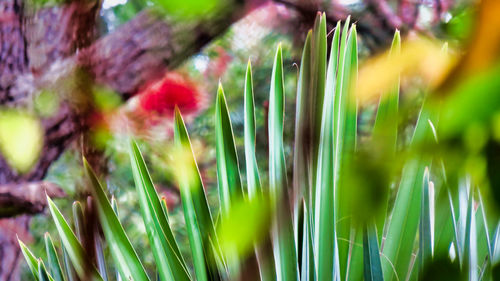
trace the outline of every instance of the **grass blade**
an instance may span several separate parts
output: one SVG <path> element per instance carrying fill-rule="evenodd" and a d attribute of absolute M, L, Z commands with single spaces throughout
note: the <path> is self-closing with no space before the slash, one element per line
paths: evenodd
<path fill-rule="evenodd" d="M 315 267 L 313 249 L 314 249 L 313 242 L 313 233 L 311 227 L 311 216 L 308 211 L 307 205 L 304 200 L 302 200 L 301 213 L 299 217 L 299 226 L 301 226 L 301 233 L 298 237 L 302 237 L 300 242 L 300 246 L 301 252 L 299 252 L 300 262 L 300 268 L 301 280 L 316 280 L 316 271 Z"/>
<path fill-rule="evenodd" d="M 88 256 L 85 252 L 82 246 L 59 210 L 52 200 L 47 196 L 47 200 L 51 215 L 56 225 L 56 227 L 62 243 L 65 248 L 73 266 L 77 274 L 81 279 L 88 280 L 95 280 L 102 281 L 102 278 L 97 271 L 93 265 L 89 262 L 87 258 Z"/>
<path fill-rule="evenodd" d="M 62 271 L 57 253 L 52 241 L 52 240 L 48 232 L 44 235 L 45 246 L 47 254 L 50 274 L 54 279 L 56 281 L 65 281 Z"/>
<path fill-rule="evenodd" d="M 383 275 L 380 257 L 379 247 L 378 243 L 377 232 L 374 224 L 370 224 L 367 226 L 365 226 L 363 234 L 363 249 L 364 257 L 363 255 L 364 267 L 364 280 L 369 281 L 383 281 Z"/>
<path fill-rule="evenodd" d="M 39 277 L 38 260 L 33 254 L 22 241 L 18 239 L 18 242 L 20 246 L 21 250 L 31 272 L 36 280 L 39 281 Z"/>
<path fill-rule="evenodd" d="M 99 218 L 107 243 L 116 266 L 120 272 L 122 279 L 127 280 L 131 279 L 137 281 L 150 281 L 137 255 L 130 242 L 107 197 L 104 190 L 92 169 L 86 160 L 83 159 L 86 174 L 90 181 L 92 187 L 91 191 L 95 200 Z"/>
<path fill-rule="evenodd" d="M 48 273 L 43 263 L 42 259 L 39 259 L 38 262 L 38 266 L 37 264 L 38 270 L 38 279 L 41 281 L 54 281 L 52 278 Z"/>
<path fill-rule="evenodd" d="M 258 167 L 255 152 L 255 133 L 256 129 L 255 124 L 255 113 L 253 87 L 251 64 L 249 59 L 246 72 L 244 98 L 244 112 L 245 116 L 244 121 L 244 135 L 245 157 L 248 195 L 250 200 L 259 196 L 262 196 L 262 189 Z M 260 245 L 255 245 L 255 251 L 259 267 L 260 275 L 262 281 L 270 281 L 276 279 L 276 273 L 274 265 L 273 254 L 265 249 L 265 247 L 271 245 L 270 236 L 266 235 Z"/>
<path fill-rule="evenodd" d="M 160 200 L 137 144 L 135 141 L 131 141 L 129 153 L 130 157 L 134 180 L 141 208 L 141 212 L 148 237 L 156 263 L 158 272 L 162 280 L 190 280 L 189 275 L 181 257 L 179 249 L 175 240 L 167 218 L 161 206 Z"/>
<path fill-rule="evenodd" d="M 72 203 L 73 224 L 73 225 L 76 236 L 80 242 L 80 243 L 84 243 L 85 236 L 84 238 L 85 230 L 85 220 L 83 208 L 80 202 L 76 201 Z"/>
<path fill-rule="evenodd" d="M 199 172 L 185 125 L 178 108 L 176 108 L 175 115 L 174 135 L 176 147 L 176 153 L 175 157 L 177 168 L 176 174 L 179 185 L 188 235 L 192 252 L 195 272 L 198 281 L 212 280 L 216 280 L 220 279 L 216 264 L 217 254 L 220 258 L 220 248 L 215 231 L 211 214 L 209 210 L 207 201 Z"/>
<path fill-rule="evenodd" d="M 111 204 L 112 208 L 115 213 L 117 217 L 118 219 L 119 217 L 118 207 L 117 203 L 116 198 L 113 196 L 112 195 Z M 116 279 L 117 281 L 121 281 L 122 280 L 118 269 L 116 269 L 115 272 Z"/>
<path fill-rule="evenodd" d="M 419 272 L 422 273 L 425 266 L 432 258 L 432 254 L 431 227 L 431 220 L 429 190 L 432 184 L 429 179 L 429 170 L 430 169 L 426 168 L 424 174 L 423 185 L 422 190 L 421 211 L 419 229 L 419 251 L 418 255 L 419 261 Z"/>
<path fill-rule="evenodd" d="M 65 277 L 66 276 L 68 281 L 77 281 L 78 279 L 74 268 L 71 263 L 70 259 L 66 250 L 64 246 L 60 248 L 62 248 L 63 257 L 63 261 L 65 273 Z"/>
<path fill-rule="evenodd" d="M 478 280 L 478 267 L 477 246 L 476 225 L 476 221 L 474 207 L 474 189 L 470 188 L 469 197 L 468 201 L 466 226 L 465 239 L 464 256 L 467 260 L 467 265 L 466 267 L 468 279 L 470 281 L 474 281 Z"/>
<path fill-rule="evenodd" d="M 219 190 L 219 194 L 221 210 L 223 215 L 227 215 L 228 212 L 231 206 L 231 201 L 242 199 L 242 191 L 238 161 L 231 122 L 223 89 L 221 84 L 219 84 L 217 95 L 215 115 L 216 148 L 217 170 L 217 174 Z"/>
<path fill-rule="evenodd" d="M 334 133 L 333 129 L 334 119 L 333 107 L 334 103 L 334 94 L 336 83 L 336 74 L 338 54 L 338 49 L 340 29 L 340 21 L 335 30 L 332 43 L 330 58 L 327 75 L 326 90 L 323 106 L 323 117 L 321 131 L 321 136 L 319 145 L 318 160 L 316 178 L 316 189 L 315 224 L 315 246 L 314 251 L 317 257 L 315 261 L 318 269 L 317 276 L 319 280 L 333 280 L 332 268 L 334 264 L 335 230 L 334 201 L 334 176 L 333 172 L 334 160 Z"/>
<path fill-rule="evenodd" d="M 296 108 L 295 134 L 294 141 L 293 176 L 293 186 L 295 203 L 294 210 L 298 210 L 301 203 L 301 198 L 305 198 L 308 205 L 311 203 L 309 199 L 313 190 L 310 186 L 312 182 L 311 168 L 312 158 L 312 144 L 311 139 L 312 119 L 311 115 L 312 114 L 310 89 L 311 85 L 311 38 L 313 33 L 311 29 L 307 35 L 304 46 L 300 65 L 300 69 L 297 87 Z M 296 229 L 302 227 L 297 224 Z"/>
<path fill-rule="evenodd" d="M 278 281 L 284 280 L 288 281 L 299 280 L 298 268 L 290 206 L 288 197 L 286 171 L 283 144 L 284 91 L 282 52 L 281 45 L 279 45 L 276 53 L 271 80 L 268 127 L 269 129 L 269 177 L 271 196 L 271 202 L 276 209 L 273 227 L 275 261 Z"/>
<path fill-rule="evenodd" d="M 310 123 L 305 125 L 311 129 L 308 135 L 312 141 L 309 145 L 312 153 L 309 157 L 310 164 L 311 174 L 311 185 L 309 188 L 312 196 L 309 208 L 314 209 L 316 192 L 313 190 L 316 185 L 316 173 L 318 162 L 318 157 L 320 141 L 320 137 L 323 117 L 323 106 L 325 93 L 327 69 L 327 44 L 326 21 L 326 15 L 318 12 L 316 17 L 311 40 L 311 67 L 310 72 L 311 74 L 309 83 L 310 88 L 309 92 L 310 100 L 307 113 L 311 118 Z M 314 215 L 313 211 L 310 215 Z M 312 222 L 315 223 L 314 219 Z"/>
<path fill-rule="evenodd" d="M 383 253 L 386 258 L 382 260 L 382 264 L 385 280 L 404 280 L 407 276 L 409 268 L 420 219 L 420 210 L 421 206 L 423 181 L 425 168 L 430 165 L 431 162 L 426 155 L 418 154 L 409 159 L 405 165 L 402 172 L 401 180 L 395 201 L 391 219 L 387 228 L 387 232 L 386 239 L 384 244 Z M 431 121 L 435 117 L 430 114 L 426 101 L 425 101 L 418 119 L 410 146 L 413 147 L 417 142 L 418 144 L 435 142 L 435 138 Z M 405 228 L 405 232 L 400 230 Z"/>

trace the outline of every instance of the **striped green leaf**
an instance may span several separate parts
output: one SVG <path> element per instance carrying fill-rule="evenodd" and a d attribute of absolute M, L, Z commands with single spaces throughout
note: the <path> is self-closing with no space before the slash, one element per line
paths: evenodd
<path fill-rule="evenodd" d="M 33 254 L 22 241 L 18 239 L 18 242 L 20 246 L 21 251 L 26 261 L 31 272 L 35 279 L 35 280 L 39 281 L 39 277 L 38 260 Z"/>
<path fill-rule="evenodd" d="M 189 276 L 166 216 L 161 204 L 158 194 L 155 188 L 137 144 L 135 141 L 131 141 L 129 153 L 137 194 L 138 194 L 141 212 L 157 267 L 161 280 L 190 280 Z"/>
<path fill-rule="evenodd" d="M 430 200 L 429 189 L 432 184 L 429 179 L 429 170 L 426 166 L 424 173 L 422 192 L 420 223 L 419 226 L 419 250 L 418 254 L 419 264 L 419 272 L 423 272 L 424 267 L 432 258 L 433 248 L 432 250 L 431 231 L 431 217 Z"/>
<path fill-rule="evenodd" d="M 300 249 L 299 256 L 300 260 L 299 264 L 300 268 L 301 280 L 316 280 L 316 270 L 314 260 L 314 256 L 313 252 L 314 248 L 313 243 L 313 234 L 311 226 L 311 217 L 309 213 L 307 205 L 303 199 L 300 207 L 298 225 L 301 227 L 298 236 L 301 240 L 299 241 Z"/>
<path fill-rule="evenodd" d="M 272 72 L 271 82 L 268 125 L 269 131 L 269 181 L 271 196 L 271 203 L 276 208 L 273 229 L 274 248 L 275 260 L 278 281 L 284 280 L 289 281 L 298 280 L 299 277 L 296 252 L 291 214 L 291 210 L 288 196 L 286 172 L 283 144 L 284 91 L 282 51 L 281 45 L 278 45 Z"/>
<path fill-rule="evenodd" d="M 376 224 L 370 223 L 364 228 L 363 237 L 363 249 L 364 257 L 363 255 L 364 267 L 364 280 L 369 281 L 383 281 L 383 275 L 380 256 L 377 233 L 375 225 Z"/>
<path fill-rule="evenodd" d="M 227 214 L 231 206 L 231 201 L 242 199 L 242 191 L 238 159 L 234 142 L 233 130 L 223 89 L 221 84 L 219 84 L 217 94 L 215 114 L 216 153 L 217 165 L 217 174 L 219 190 L 220 205 L 222 214 Z"/>
<path fill-rule="evenodd" d="M 339 58 L 339 62 L 335 96 L 334 97 L 334 156 L 333 173 L 335 177 L 334 181 L 336 230 L 340 270 L 339 275 L 342 280 L 348 275 L 348 267 L 361 276 L 362 272 L 361 268 L 355 269 L 349 266 L 350 258 L 356 238 L 361 239 L 358 243 L 362 241 L 362 233 L 356 234 L 354 226 L 352 224 L 352 210 L 350 201 L 352 188 L 348 187 L 346 175 L 346 165 L 352 160 L 356 144 L 357 116 L 357 108 L 353 88 L 356 84 L 358 63 L 357 54 L 357 35 L 355 25 L 349 30 L 349 17 L 344 25 L 340 41 Z M 362 251 L 354 254 L 362 259 Z M 357 262 L 355 263 L 362 266 L 362 263 Z"/>
<path fill-rule="evenodd" d="M 95 200 L 100 223 L 102 228 L 112 257 L 118 270 L 119 270 L 122 280 L 127 280 L 131 279 L 137 281 L 150 281 L 141 262 L 140 261 L 123 228 L 106 195 L 102 186 L 88 162 L 84 159 L 83 161 L 86 174 L 91 184 L 91 191 Z"/>
<path fill-rule="evenodd" d="M 310 151 L 305 151 L 307 154 L 306 163 L 311 171 L 310 179 L 303 179 L 311 182 L 311 187 L 303 192 L 310 192 L 312 196 L 309 208 L 313 210 L 315 203 L 316 192 L 313 190 L 316 185 L 316 170 L 317 170 L 321 131 L 323 116 L 323 105 L 325 97 L 325 93 L 327 69 L 327 44 L 326 21 L 326 14 L 317 12 L 316 18 L 311 39 L 310 70 L 310 79 L 304 80 L 305 83 L 309 83 L 309 91 L 307 95 L 309 100 L 304 115 L 309 114 L 310 118 L 305 119 L 305 126 L 309 127 L 306 137 L 310 138 L 306 148 Z M 311 215 L 316 215 L 312 211 Z M 308 86 L 304 83 L 304 87 Z M 304 118 L 304 116 L 298 116 Z"/>
<path fill-rule="evenodd" d="M 41 281 L 53 281 L 52 277 L 49 275 L 46 269 L 42 260 L 43 259 L 39 259 L 38 262 L 37 266 L 38 268 L 38 279 Z"/>
<path fill-rule="evenodd" d="M 245 157 L 247 184 L 247 190 L 249 198 L 252 199 L 262 195 L 262 189 L 257 162 L 255 154 L 255 133 L 256 129 L 255 124 L 255 111 L 253 87 L 251 64 L 249 59 L 246 72 L 244 98 L 244 135 Z M 259 245 L 255 245 L 255 252 L 259 266 L 260 276 L 262 281 L 268 281 L 275 280 L 276 274 L 274 263 L 273 256 L 265 247 L 271 245 L 270 237 L 267 234 Z"/>
<path fill-rule="evenodd" d="M 176 174 L 180 190 L 189 241 L 190 243 L 196 277 L 197 281 L 214 280 L 218 280 L 220 276 L 217 270 L 217 260 L 220 256 L 220 248 L 209 209 L 202 182 L 185 125 L 178 108 L 176 108 L 175 113 L 174 135 L 176 148 L 176 152 L 175 158 L 177 166 Z"/>
<path fill-rule="evenodd" d="M 56 281 L 65 281 L 65 279 L 61 268 L 59 259 L 51 238 L 49 232 L 45 233 L 44 238 L 45 245 L 48 261 L 48 265 L 50 274 L 54 279 Z"/>
<path fill-rule="evenodd" d="M 390 222 L 389 223 L 383 250 L 384 257 L 382 264 L 385 280 L 403 280 L 407 277 L 412 256 L 415 241 L 417 234 L 420 219 L 423 181 L 425 168 L 430 165 L 430 160 L 426 155 L 418 154 L 408 160 L 403 169 L 401 180 L 395 201 Z M 431 115 L 427 108 L 426 104 L 424 104 L 417 123 L 412 140 L 412 146 L 416 143 L 430 143 L 435 141 L 431 123 Z"/>
<path fill-rule="evenodd" d="M 65 248 L 73 266 L 77 274 L 81 279 L 102 281 L 102 278 L 92 264 L 88 261 L 88 256 L 74 233 L 53 201 L 47 196 L 47 200 L 51 215 L 55 223 L 59 236 L 64 247 Z"/>
<path fill-rule="evenodd" d="M 318 270 L 317 274 L 318 280 L 333 280 L 334 276 L 332 270 L 334 264 L 335 250 L 335 231 L 334 202 L 334 174 L 333 172 L 334 160 L 334 113 L 333 107 L 336 84 L 336 74 L 338 58 L 338 49 L 340 33 L 340 22 L 338 22 L 333 37 L 330 58 L 328 65 L 327 79 L 326 84 L 326 91 L 323 104 L 323 108 L 321 134 L 319 146 L 317 170 L 316 177 L 316 192 L 315 221 L 315 246 L 314 250 L 316 257 L 316 263 Z"/>

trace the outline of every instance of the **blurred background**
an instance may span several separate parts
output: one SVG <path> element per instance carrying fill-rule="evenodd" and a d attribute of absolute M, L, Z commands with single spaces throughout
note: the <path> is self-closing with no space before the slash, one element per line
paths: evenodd
<path fill-rule="evenodd" d="M 31 276 L 18 248 L 16 235 L 30 243 L 33 252 L 42 252 L 44 232 L 54 232 L 55 227 L 45 211 L 45 193 L 60 198 L 57 205 L 68 215 L 71 211 L 71 202 L 87 196 L 81 161 L 83 154 L 104 180 L 121 207 L 120 216 L 130 238 L 142 255 L 147 270 L 153 272 L 153 255 L 148 251 L 141 252 L 147 242 L 140 214 L 127 152 L 127 140 L 131 135 L 139 141 L 157 189 L 166 198 L 174 231 L 183 251 L 189 257 L 179 194 L 172 175 L 171 154 L 174 107 L 179 107 L 186 121 L 211 207 L 217 212 L 214 118 L 216 92 L 219 80 L 224 86 L 239 155 L 243 155 L 243 94 L 245 73 L 248 59 L 252 61 L 256 110 L 257 153 L 260 169 L 267 170 L 267 114 L 270 77 L 275 48 L 281 41 L 284 55 L 285 95 L 285 152 L 288 164 L 292 165 L 296 87 L 301 52 L 307 32 L 312 27 L 317 11 L 325 11 L 329 30 L 349 16 L 358 25 L 360 66 L 370 58 L 384 53 L 390 45 L 396 29 L 400 30 L 404 40 L 423 37 L 447 44 L 450 52 L 458 57 L 463 54 L 477 54 L 484 63 L 471 70 L 484 68 L 498 57 L 500 25 L 495 17 L 500 14 L 500 10 L 494 2 L 486 13 L 480 0 L 137 0 L 0 0 L 0 281 L 30 280 Z M 436 87 L 429 77 L 441 75 L 440 65 L 430 62 L 420 74 L 402 78 L 400 107 L 404 113 L 399 121 L 404 142 L 409 142 L 420 108 L 415 106 L 429 87 Z M 377 100 L 372 99 L 360 104 L 358 127 L 360 137 L 367 136 L 373 123 Z"/>

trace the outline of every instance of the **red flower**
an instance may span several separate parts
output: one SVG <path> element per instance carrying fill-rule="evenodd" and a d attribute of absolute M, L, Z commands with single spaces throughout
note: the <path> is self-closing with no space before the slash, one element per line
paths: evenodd
<path fill-rule="evenodd" d="M 197 87 L 185 77 L 176 73 L 167 73 L 163 78 L 151 84 L 144 90 L 139 93 L 139 106 L 145 111 L 149 113 L 153 112 L 162 115 L 166 115 L 172 118 L 176 104 L 184 115 L 195 112 L 199 110 L 201 106 L 201 95 Z"/>

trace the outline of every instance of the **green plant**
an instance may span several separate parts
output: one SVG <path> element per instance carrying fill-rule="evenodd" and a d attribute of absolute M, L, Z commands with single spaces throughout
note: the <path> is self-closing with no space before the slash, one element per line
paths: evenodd
<path fill-rule="evenodd" d="M 266 183 L 262 181 L 255 155 L 255 130 L 253 89 L 250 62 L 247 69 L 244 95 L 246 187 L 242 182 L 229 112 L 221 85 L 218 90 L 216 102 L 216 151 L 220 211 L 217 217 L 211 216 L 203 185 L 185 125 L 179 111 L 175 112 L 174 136 L 175 148 L 173 165 L 180 192 L 193 263 L 186 263 L 170 227 L 166 203 L 159 198 L 137 144 L 131 140 L 129 153 L 141 211 L 160 280 L 236 280 L 245 278 L 253 259 L 258 261 L 260 280 L 405 280 L 430 279 L 435 264 L 444 260 L 446 268 L 463 274 L 471 280 L 489 280 L 493 278 L 493 267 L 498 261 L 498 220 L 491 229 L 479 190 L 463 175 L 457 189 L 450 189 L 444 161 L 427 153 L 419 153 L 422 147 L 430 147 L 436 143 L 435 126 L 439 117 L 426 96 L 411 140 L 405 149 L 398 149 L 399 80 L 389 92 L 381 95 L 372 133 L 368 140 L 357 137 L 358 105 L 353 88 L 357 85 L 358 55 L 356 27 L 347 19 L 342 29 L 339 21 L 334 31 L 328 60 L 327 51 L 326 16 L 318 15 L 314 28 L 308 33 L 303 51 L 297 89 L 296 124 L 293 169 L 293 193 L 289 192 L 283 145 L 284 86 L 281 46 L 277 48 L 271 80 L 268 126 L 269 130 L 269 171 Z M 121 280 L 150 280 L 118 218 L 116 203 L 108 199 L 105 189 L 84 159 L 85 170 L 90 182 L 92 197 L 104 238 L 93 228 L 89 240 L 85 237 L 83 208 L 78 203 L 74 205 L 74 229 L 72 229 L 51 199 L 47 198 L 63 247 L 64 263 L 62 267 L 50 236 L 46 235 L 48 268 L 20 242 L 23 253 L 36 280 L 75 281 L 74 271 L 81 280 L 109 280 L 101 244 L 106 244 Z M 400 52 L 400 38 L 396 31 L 391 53 Z M 94 252 L 96 263 L 86 257 Z M 402 169 L 393 163 L 403 162 Z M 456 258 L 447 257 L 452 251 Z"/>

